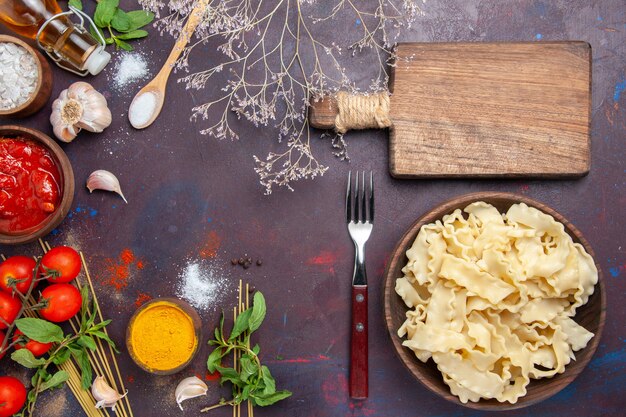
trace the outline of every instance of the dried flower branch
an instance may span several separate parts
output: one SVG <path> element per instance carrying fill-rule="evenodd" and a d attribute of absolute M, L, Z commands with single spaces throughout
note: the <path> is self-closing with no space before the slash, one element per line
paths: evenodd
<path fill-rule="evenodd" d="M 193 108 L 192 120 L 208 120 L 209 126 L 200 132 L 221 139 L 238 139 L 238 135 L 232 124 L 234 120 L 243 118 L 256 126 L 274 126 L 278 131 L 278 141 L 287 145 L 285 151 L 269 153 L 264 160 L 254 155 L 255 169 L 268 195 L 274 185 L 284 186 L 292 190 L 292 182 L 302 178 L 314 178 L 325 173 L 328 168 L 317 161 L 311 146 L 311 132 L 306 115 L 310 100 L 343 89 L 358 91 L 364 87 L 352 81 L 343 64 L 359 55 L 359 65 L 376 68 L 366 90 L 375 91 L 386 89 L 388 80 L 388 63 L 391 56 L 392 32 L 411 24 L 421 12 L 418 4 L 423 0 L 375 0 L 367 2 L 354 0 L 317 1 L 312 0 L 211 0 L 196 34 L 199 39 L 187 47 L 177 64 L 177 69 L 188 71 L 190 55 L 204 44 L 215 47 L 225 55 L 223 61 L 204 70 L 193 72 L 179 79 L 190 89 L 200 90 L 209 86 L 209 81 L 224 85 L 217 93 L 216 98 Z M 155 12 L 159 18 L 157 25 L 163 33 L 178 34 L 193 5 L 194 0 L 139 0 L 144 7 Z M 335 137 L 332 142 L 336 156 L 347 158 L 344 137 Z M 340 44 L 331 38 L 331 33 L 347 42 Z M 220 112 L 209 111 L 218 106 Z M 352 54 L 341 54 L 346 49 Z"/>

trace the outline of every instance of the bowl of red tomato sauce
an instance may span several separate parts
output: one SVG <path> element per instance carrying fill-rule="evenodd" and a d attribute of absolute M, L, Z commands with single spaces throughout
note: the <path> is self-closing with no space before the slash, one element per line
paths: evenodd
<path fill-rule="evenodd" d="M 0 244 L 14 245 L 30 242 L 48 234 L 65 218 L 70 209 L 74 194 L 74 174 L 69 160 L 64 152 L 56 142 L 40 131 L 19 126 L 0 126 Z"/>

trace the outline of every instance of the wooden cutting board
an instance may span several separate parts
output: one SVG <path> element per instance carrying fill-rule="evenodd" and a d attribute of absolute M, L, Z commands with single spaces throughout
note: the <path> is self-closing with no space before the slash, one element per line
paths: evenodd
<path fill-rule="evenodd" d="M 590 167 L 591 49 L 587 42 L 533 42 L 527 43 L 407 43 L 397 45 L 397 61 L 392 70 L 390 85 L 391 94 L 389 115 L 391 120 L 389 151 L 391 174 L 396 177 L 412 178 L 427 177 L 560 177 L 585 175 Z M 312 103 L 310 116 L 311 126 L 332 129 L 338 110 L 336 101 L 330 96 Z"/>

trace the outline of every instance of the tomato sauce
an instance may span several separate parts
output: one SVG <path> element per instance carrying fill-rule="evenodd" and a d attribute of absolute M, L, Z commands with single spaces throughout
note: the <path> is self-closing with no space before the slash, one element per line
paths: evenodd
<path fill-rule="evenodd" d="M 61 176 L 58 168 L 49 150 L 37 142 L 21 137 L 10 138 L 0 137 L 0 233 L 9 234 L 19 233 L 36 227 L 48 218 L 58 208 L 61 198 Z"/>

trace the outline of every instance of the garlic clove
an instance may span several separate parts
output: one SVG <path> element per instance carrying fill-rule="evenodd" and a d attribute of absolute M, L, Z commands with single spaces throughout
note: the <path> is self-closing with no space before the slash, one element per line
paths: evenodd
<path fill-rule="evenodd" d="M 86 185 L 91 194 L 95 190 L 102 190 L 114 192 L 121 196 L 125 203 L 128 203 L 125 197 L 122 192 L 119 181 L 115 175 L 108 171 L 104 170 L 96 170 L 90 174 L 87 180 Z"/>
<path fill-rule="evenodd" d="M 91 391 L 93 396 L 96 401 L 95 407 L 98 409 L 100 408 L 107 407 L 112 408 L 115 412 L 115 406 L 118 401 L 123 398 L 127 395 L 128 391 L 122 395 L 109 386 L 105 379 L 101 376 L 97 376 L 92 384 Z"/>
<path fill-rule="evenodd" d="M 206 395 L 208 388 L 206 384 L 196 376 L 183 379 L 178 385 L 175 392 L 176 401 L 180 409 L 183 411 L 182 402 L 189 399 L 201 396 Z"/>

